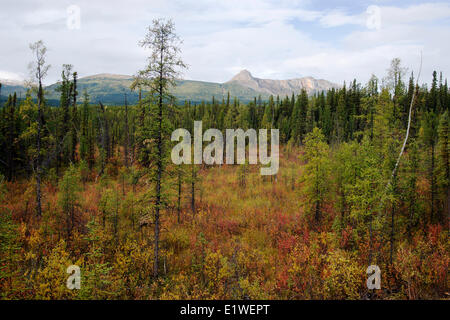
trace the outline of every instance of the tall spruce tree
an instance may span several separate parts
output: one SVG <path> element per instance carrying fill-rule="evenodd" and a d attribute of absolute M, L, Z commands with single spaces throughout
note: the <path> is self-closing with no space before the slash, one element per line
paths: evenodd
<path fill-rule="evenodd" d="M 139 72 L 139 76 L 145 86 L 149 88 L 156 105 L 154 126 L 151 131 L 153 136 L 156 151 L 155 156 L 156 167 L 153 173 L 155 185 L 154 222 L 154 268 L 153 273 L 156 278 L 159 273 L 159 253 L 160 231 L 160 216 L 162 205 L 162 186 L 166 152 L 164 144 L 164 137 L 167 125 L 166 120 L 166 112 L 164 109 L 172 98 L 170 91 L 171 86 L 176 86 L 175 79 L 180 76 L 179 69 L 187 67 L 179 57 L 181 39 L 175 34 L 175 25 L 171 20 L 157 19 L 148 27 L 146 37 L 139 43 L 142 47 L 151 51 L 146 68 Z"/>

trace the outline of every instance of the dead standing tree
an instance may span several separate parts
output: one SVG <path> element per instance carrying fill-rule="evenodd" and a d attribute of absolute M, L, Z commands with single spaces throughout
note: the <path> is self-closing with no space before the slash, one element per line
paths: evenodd
<path fill-rule="evenodd" d="M 29 67 L 33 80 L 37 81 L 37 121 L 36 146 L 36 155 L 34 165 L 36 176 L 36 213 L 39 218 L 42 214 L 41 197 L 41 177 L 42 173 L 41 158 L 41 134 L 43 123 L 42 105 L 43 97 L 43 91 L 42 82 L 47 74 L 50 65 L 46 65 L 45 61 L 47 48 L 45 46 L 42 40 L 40 40 L 30 45 L 30 49 L 32 50 L 35 60 L 29 64 Z"/>

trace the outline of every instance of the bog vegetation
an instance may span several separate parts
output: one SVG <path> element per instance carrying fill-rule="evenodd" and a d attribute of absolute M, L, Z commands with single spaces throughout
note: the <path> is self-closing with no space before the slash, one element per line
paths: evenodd
<path fill-rule="evenodd" d="M 41 83 L 46 71 L 45 47 L 41 41 L 32 46 L 36 83 L 21 102 L 12 94 L 0 110 L 0 298 L 5 299 L 366 299 L 414 299 L 449 298 L 449 119 L 450 91 L 442 75 L 434 72 L 431 85 L 417 85 L 413 74 L 402 68 L 399 59 L 394 59 L 384 79 L 373 77 L 364 86 L 355 80 L 341 88 L 309 96 L 304 90 L 289 97 L 271 97 L 267 102 L 257 97 L 247 105 L 228 95 L 197 104 L 175 102 L 168 89 L 177 75 L 176 68 L 182 66 L 172 23 L 159 20 L 151 26 L 142 44 L 153 52 L 145 69 L 137 74 L 133 87 L 140 97 L 138 105 L 128 105 L 124 92 L 124 106 L 108 107 L 77 90 L 77 74 L 71 65 L 64 65 L 61 74 L 59 107 L 47 106 Z M 170 132 L 179 127 L 193 131 L 194 120 L 203 120 L 203 129 L 250 128 L 278 128 L 280 132 L 280 168 L 276 176 L 260 176 L 259 165 L 173 165 L 170 160 Z M 368 292 L 366 268 L 373 263 L 381 268 L 381 290 Z M 81 290 L 68 290 L 66 268 L 74 264 L 81 267 Z M 405 135 L 412 100 L 410 137 L 397 169 L 392 175 Z"/>

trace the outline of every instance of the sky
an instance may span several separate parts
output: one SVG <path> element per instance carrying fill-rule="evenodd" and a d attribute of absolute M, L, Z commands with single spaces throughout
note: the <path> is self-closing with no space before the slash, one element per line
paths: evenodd
<path fill-rule="evenodd" d="M 47 63 L 52 64 L 45 82 L 49 84 L 59 80 L 63 64 L 72 64 L 80 77 L 101 73 L 127 74 L 131 75 L 144 68 L 149 53 L 138 46 L 153 18 L 171 18 L 176 26 L 176 31 L 182 40 L 182 58 L 189 67 L 183 74 L 184 79 L 224 82 L 243 69 L 249 70 L 255 78 L 288 79 L 306 76 L 328 80 L 340 84 L 356 79 L 364 85 L 373 73 L 380 78 L 384 77 L 392 59 L 398 57 L 409 71 L 418 72 L 422 53 L 423 64 L 421 82 L 430 83 L 433 70 L 442 71 L 445 78 L 450 74 L 450 2 L 404 1 L 374 0 L 370 1 L 256 0 L 129 0 L 125 1 L 105 0 L 1 0 L 0 23 L 0 79 L 22 80 L 29 79 L 28 64 L 33 59 L 28 45 L 42 38 L 48 49 Z"/>

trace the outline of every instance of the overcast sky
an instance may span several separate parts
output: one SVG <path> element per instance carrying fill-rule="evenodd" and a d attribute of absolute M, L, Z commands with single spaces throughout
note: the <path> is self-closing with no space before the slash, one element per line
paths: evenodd
<path fill-rule="evenodd" d="M 52 65 L 46 83 L 51 83 L 59 79 L 62 64 L 70 62 L 81 77 L 99 73 L 133 74 L 145 65 L 146 52 L 138 45 L 152 19 L 158 17 L 172 18 L 176 24 L 177 32 L 184 41 L 182 55 L 189 68 L 184 74 L 184 78 L 204 81 L 225 82 L 242 69 L 248 69 L 254 76 L 262 78 L 285 79 L 306 76 L 325 79 L 339 83 L 355 78 L 364 84 L 372 73 L 380 77 L 384 76 L 392 58 L 399 57 L 409 70 L 417 70 L 420 60 L 420 52 L 423 51 L 423 81 L 430 83 L 432 70 L 442 71 L 445 77 L 450 76 L 450 6 L 449 2 L 403 1 L 357 1 L 267 0 L 221 0 L 217 1 L 197 0 L 182 1 L 174 0 L 101 0 L 40 0 L 34 1 L 12 0 L 2 0 L 0 14 L 0 79 L 21 79 L 28 78 L 27 64 L 32 60 L 28 44 L 42 38 L 48 48 L 48 62 Z M 77 24 L 76 13 L 80 9 L 80 25 Z"/>

